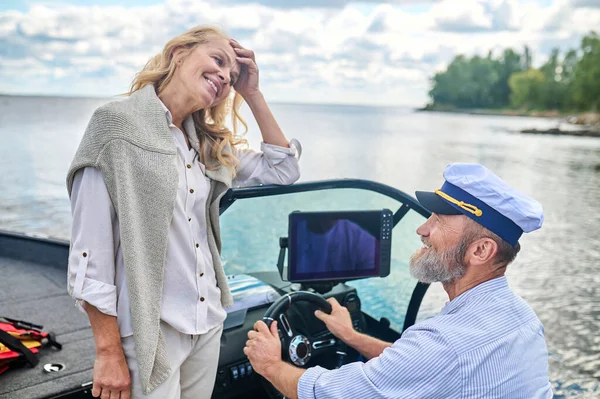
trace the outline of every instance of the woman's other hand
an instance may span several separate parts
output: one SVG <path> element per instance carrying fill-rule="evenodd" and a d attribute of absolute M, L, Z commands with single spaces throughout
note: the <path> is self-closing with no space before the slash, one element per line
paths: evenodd
<path fill-rule="evenodd" d="M 109 354 L 97 354 L 93 370 L 93 383 L 92 396 L 104 399 L 129 399 L 130 395 L 131 383 L 129 371 L 124 354 L 122 351 Z"/>

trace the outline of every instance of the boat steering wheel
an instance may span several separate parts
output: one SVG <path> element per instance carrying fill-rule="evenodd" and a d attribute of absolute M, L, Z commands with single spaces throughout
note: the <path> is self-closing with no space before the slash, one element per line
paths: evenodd
<path fill-rule="evenodd" d="M 317 306 L 320 311 L 330 314 L 332 310 L 331 304 L 324 299 L 321 295 L 306 291 L 297 291 L 283 296 L 276 301 L 268 308 L 263 317 L 265 323 L 269 329 L 273 321 L 277 321 L 279 329 L 283 352 L 285 353 L 288 361 L 297 366 L 303 366 L 307 364 L 311 357 L 319 354 L 326 349 L 336 344 L 336 339 L 319 340 L 315 340 L 314 337 L 301 334 L 290 324 L 284 312 L 296 302 L 309 302 Z M 283 396 L 267 381 L 263 377 L 263 382 L 268 393 L 271 398 L 282 398 Z"/>

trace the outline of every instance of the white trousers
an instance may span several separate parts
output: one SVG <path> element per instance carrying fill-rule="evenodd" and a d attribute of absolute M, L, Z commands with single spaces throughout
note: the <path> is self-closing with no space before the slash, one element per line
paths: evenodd
<path fill-rule="evenodd" d="M 223 328 L 222 324 L 210 330 L 204 335 L 190 335 L 181 333 L 166 323 L 161 322 L 161 329 L 166 342 L 167 352 L 171 368 L 171 373 L 165 382 L 160 385 L 148 395 L 143 395 L 139 373 L 139 369 L 135 352 L 135 346 L 133 336 L 122 338 L 123 347 L 130 373 L 131 381 L 131 399 L 210 399 L 214 386 L 218 364 L 220 349 L 220 340 Z"/>

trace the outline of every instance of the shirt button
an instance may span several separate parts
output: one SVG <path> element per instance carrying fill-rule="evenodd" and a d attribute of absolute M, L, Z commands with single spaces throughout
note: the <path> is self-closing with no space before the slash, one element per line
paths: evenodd
<path fill-rule="evenodd" d="M 87 253 L 85 252 L 84 251 L 82 255 L 84 256 L 82 257 L 87 257 Z"/>
<path fill-rule="evenodd" d="M 190 193 L 194 193 L 194 189 L 190 189 Z"/>
<path fill-rule="evenodd" d="M 191 169 L 191 165 L 189 164 L 188 164 L 185 166 L 189 169 Z"/>
<path fill-rule="evenodd" d="M 199 244 L 197 243 L 195 245 L 197 249 L 199 246 Z"/>
<path fill-rule="evenodd" d="M 204 296 L 203 298 L 202 296 L 200 299 L 201 302 L 204 302 L 205 300 Z"/>
<path fill-rule="evenodd" d="M 200 277 L 203 277 L 204 275 L 203 271 L 202 273 L 199 274 Z"/>
<path fill-rule="evenodd" d="M 191 218 L 188 218 L 188 222 L 191 222 Z"/>

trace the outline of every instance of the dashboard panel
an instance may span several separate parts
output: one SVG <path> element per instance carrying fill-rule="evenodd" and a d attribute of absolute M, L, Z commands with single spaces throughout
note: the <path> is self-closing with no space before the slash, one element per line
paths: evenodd
<path fill-rule="evenodd" d="M 243 352 L 244 347 L 247 340 L 247 334 L 253 327 L 256 321 L 261 320 L 269 305 L 264 305 L 247 311 L 243 323 L 235 327 L 225 329 L 222 335 L 218 371 L 212 398 L 220 398 L 227 399 L 241 397 L 251 397 L 256 398 L 267 397 L 262 384 L 262 378 L 255 373 Z M 322 349 L 321 355 L 313 357 L 305 366 L 306 368 L 318 365 L 331 369 L 358 359 L 358 353 L 346 347 L 329 332 L 323 323 L 314 316 L 315 306 L 306 302 L 298 302 L 285 312 L 289 323 L 300 333 L 314 338 L 312 344 Z M 360 300 L 355 288 L 344 284 L 337 284 L 329 293 L 322 295 L 326 298 L 334 297 L 343 305 L 349 309 L 354 328 L 359 331 L 364 331 L 366 327 L 366 321 L 361 311 Z M 282 280 L 277 272 L 263 272 L 250 274 L 274 287 L 280 294 L 284 295 L 300 288 Z M 336 352 L 347 353 L 341 356 Z"/>

